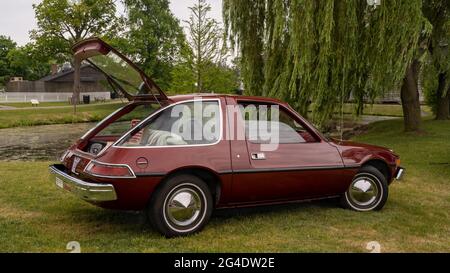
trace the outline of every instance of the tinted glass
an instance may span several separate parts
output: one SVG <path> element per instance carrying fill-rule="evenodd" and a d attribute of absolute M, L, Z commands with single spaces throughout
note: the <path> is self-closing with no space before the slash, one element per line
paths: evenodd
<path fill-rule="evenodd" d="M 112 78 L 130 95 L 137 95 L 141 93 L 147 93 L 143 80 L 139 72 L 126 62 L 120 57 L 114 53 L 111 52 L 106 55 L 97 55 L 89 58 L 90 63 L 91 62 Z"/>

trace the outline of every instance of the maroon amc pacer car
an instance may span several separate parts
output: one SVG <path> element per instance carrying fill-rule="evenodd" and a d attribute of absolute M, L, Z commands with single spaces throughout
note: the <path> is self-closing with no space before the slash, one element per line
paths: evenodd
<path fill-rule="evenodd" d="M 112 114 L 78 140 L 61 158 L 62 164 L 50 166 L 50 170 L 55 176 L 57 186 L 71 192 L 85 201 L 104 208 L 127 210 L 144 210 L 155 228 L 167 237 L 191 234 L 202 229 L 208 221 L 214 208 L 222 208 L 271 204 L 335 197 L 340 197 L 344 206 L 357 211 L 380 210 L 387 201 L 389 184 L 395 179 L 400 179 L 403 173 L 398 156 L 388 149 L 370 145 L 327 139 L 287 104 L 274 99 L 229 95 L 188 95 L 167 97 L 161 89 L 134 64 L 102 40 L 94 38 L 82 42 L 74 46 L 75 57 L 105 74 L 106 83 L 129 99 L 130 103 Z"/>

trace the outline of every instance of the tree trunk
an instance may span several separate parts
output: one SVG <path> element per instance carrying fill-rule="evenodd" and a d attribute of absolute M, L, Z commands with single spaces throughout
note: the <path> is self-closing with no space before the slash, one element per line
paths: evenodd
<path fill-rule="evenodd" d="M 81 76 L 80 74 L 81 62 L 75 58 L 74 61 L 74 86 L 72 99 L 72 103 L 74 107 L 74 113 L 75 115 L 77 110 L 76 108 L 79 103 L 80 99 L 80 84 Z"/>
<path fill-rule="evenodd" d="M 418 76 L 419 64 L 418 60 L 414 60 L 411 65 L 407 68 L 406 75 L 403 81 L 401 89 L 401 96 L 402 106 L 404 117 L 404 129 L 406 132 L 413 131 L 420 131 L 421 121 L 421 112 L 419 96 L 418 83 Z"/>
<path fill-rule="evenodd" d="M 200 70 L 200 67 L 197 75 L 197 93 L 202 93 L 202 78 Z M 201 66 L 199 65 L 198 65 L 199 67 Z"/>
<path fill-rule="evenodd" d="M 446 77 L 444 73 L 440 73 L 438 77 L 438 82 L 439 82 L 438 86 L 437 95 L 436 120 L 445 120 L 449 119 L 450 111 L 450 90 L 445 91 L 446 81 Z"/>

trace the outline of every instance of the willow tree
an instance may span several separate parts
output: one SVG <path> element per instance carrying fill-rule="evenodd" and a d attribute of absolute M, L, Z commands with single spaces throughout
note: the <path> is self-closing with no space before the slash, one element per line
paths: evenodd
<path fill-rule="evenodd" d="M 256 0 L 252 1 L 224 0 L 224 19 L 228 36 L 242 56 L 242 68 L 246 92 L 252 95 L 274 96 L 287 101 L 303 114 L 307 112 L 312 101 L 313 119 L 316 124 L 323 124 L 343 101 L 351 96 L 357 102 L 355 111 L 361 112 L 364 100 L 372 100 L 387 91 L 399 88 L 408 67 L 416 53 L 420 34 L 425 22 L 421 12 L 421 0 L 412 0 L 382 1 L 380 6 L 368 5 L 366 0 L 339 0 L 321 1 L 299 0 Z"/>
<path fill-rule="evenodd" d="M 428 104 L 432 106 L 433 111 L 436 115 L 436 120 L 444 120 L 449 119 L 450 111 L 450 54 L 449 50 L 450 44 L 450 1 L 446 0 L 429 0 L 424 2 L 423 13 L 433 27 L 432 32 L 428 40 L 426 40 L 427 46 L 427 58 L 425 64 L 425 70 L 423 74 L 424 80 L 423 80 L 425 92 Z"/>

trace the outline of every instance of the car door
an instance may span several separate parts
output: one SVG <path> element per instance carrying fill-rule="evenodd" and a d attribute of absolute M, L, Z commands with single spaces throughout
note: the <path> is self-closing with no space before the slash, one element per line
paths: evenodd
<path fill-rule="evenodd" d="M 241 120 L 241 126 L 245 126 L 245 148 L 238 145 L 231 145 L 237 149 L 241 149 L 239 153 L 246 154 L 237 156 L 237 152 L 232 147 L 233 169 L 233 189 L 234 203 L 247 203 L 283 200 L 296 200 L 336 194 L 342 192 L 345 183 L 341 183 L 346 175 L 341 157 L 337 149 L 317 135 L 294 113 L 287 108 L 281 105 L 256 102 L 238 101 Z M 278 130 L 278 145 L 269 149 L 267 145 L 267 137 L 260 137 L 265 133 L 260 124 L 268 119 L 269 126 L 274 132 Z M 271 119 L 270 107 L 278 108 L 279 116 L 278 121 Z M 255 126 L 249 124 L 256 121 L 259 125 Z M 255 115 L 248 114 L 253 111 L 259 112 Z M 261 117 L 266 110 L 266 118 Z M 258 132 L 255 139 L 255 127 Z"/>

